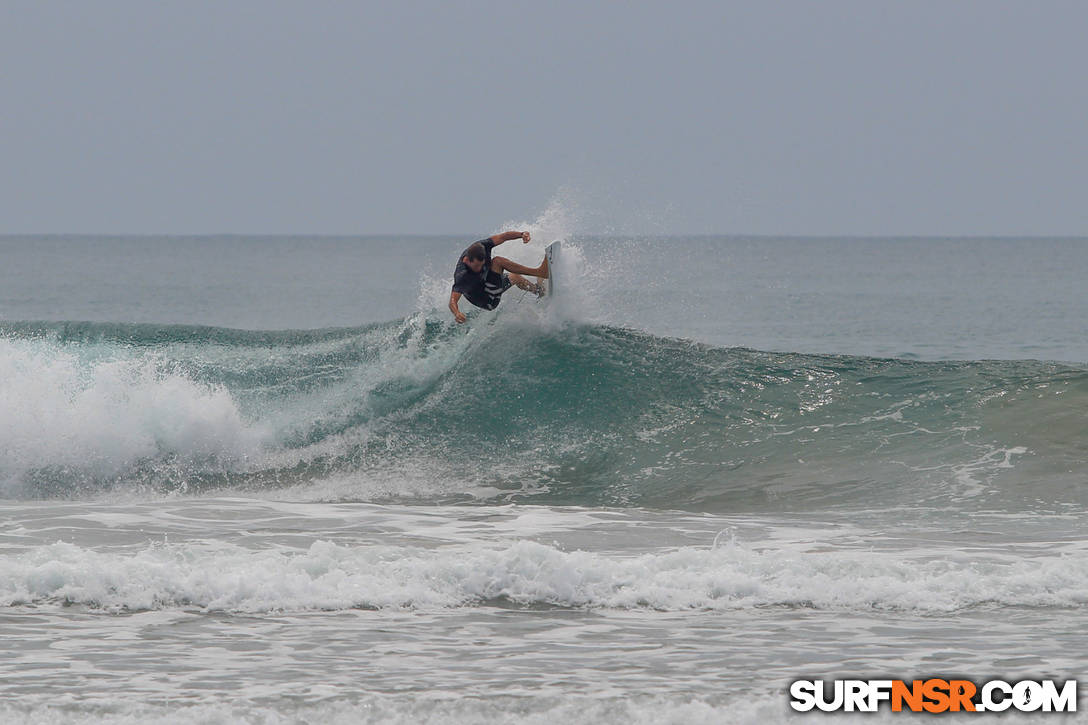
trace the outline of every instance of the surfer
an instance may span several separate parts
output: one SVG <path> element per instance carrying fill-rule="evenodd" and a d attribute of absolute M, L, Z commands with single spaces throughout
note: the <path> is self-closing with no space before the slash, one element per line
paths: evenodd
<path fill-rule="evenodd" d="M 529 282 L 523 275 L 535 276 L 538 280 L 548 278 L 548 265 L 546 257 L 539 267 L 533 268 L 522 265 L 503 257 L 492 257 L 492 248 L 507 241 L 521 238 L 525 244 L 530 241 L 530 232 L 507 231 L 476 242 L 463 251 L 455 270 L 449 307 L 458 323 L 464 323 L 467 319 L 457 306 L 462 295 L 474 305 L 486 310 L 492 310 L 500 303 L 502 294 L 513 285 L 539 295 L 544 292 L 540 283 Z"/>

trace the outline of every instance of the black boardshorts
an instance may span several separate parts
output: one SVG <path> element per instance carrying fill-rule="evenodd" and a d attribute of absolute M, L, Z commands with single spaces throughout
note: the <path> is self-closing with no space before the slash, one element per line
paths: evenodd
<path fill-rule="evenodd" d="M 484 282 L 484 290 L 486 297 L 480 300 L 483 304 L 478 303 L 476 300 L 469 299 L 472 303 L 487 310 L 492 310 L 496 308 L 501 300 L 501 295 L 513 285 L 507 273 L 500 274 L 490 270 Z"/>

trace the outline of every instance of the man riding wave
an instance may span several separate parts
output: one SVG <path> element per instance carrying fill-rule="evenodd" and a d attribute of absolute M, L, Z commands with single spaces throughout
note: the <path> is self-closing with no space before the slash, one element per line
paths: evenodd
<path fill-rule="evenodd" d="M 449 307 L 458 323 L 464 323 L 467 319 L 457 306 L 462 295 L 472 304 L 483 309 L 492 310 L 500 303 L 502 294 L 513 285 L 539 295 L 544 292 L 540 283 L 529 282 L 523 275 L 533 276 L 541 280 L 549 277 L 547 258 L 536 268 L 527 267 L 503 257 L 492 257 L 492 248 L 507 241 L 520 238 L 525 244 L 530 241 L 530 232 L 507 231 L 476 242 L 463 251 L 455 270 Z"/>

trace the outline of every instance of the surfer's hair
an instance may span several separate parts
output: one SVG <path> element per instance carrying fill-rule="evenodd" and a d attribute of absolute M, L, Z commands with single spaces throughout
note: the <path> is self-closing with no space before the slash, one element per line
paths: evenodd
<path fill-rule="evenodd" d="M 483 244 L 479 242 L 475 242 L 467 248 L 465 255 L 469 261 L 486 261 L 486 251 Z"/>

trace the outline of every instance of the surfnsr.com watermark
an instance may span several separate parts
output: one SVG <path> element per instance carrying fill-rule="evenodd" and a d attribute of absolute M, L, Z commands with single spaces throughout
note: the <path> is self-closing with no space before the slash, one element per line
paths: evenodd
<path fill-rule="evenodd" d="M 790 705 L 795 711 L 806 712 L 816 709 L 827 712 L 839 711 L 876 712 L 886 702 L 894 713 L 902 711 L 935 713 L 948 712 L 1000 712 L 1011 709 L 1023 712 L 1075 712 L 1077 708 L 1077 681 L 1025 680 L 1011 683 L 1001 680 L 992 680 L 979 684 L 968 680 L 931 678 L 924 680 L 837 680 L 826 682 L 819 680 L 797 680 L 790 684 Z"/>

